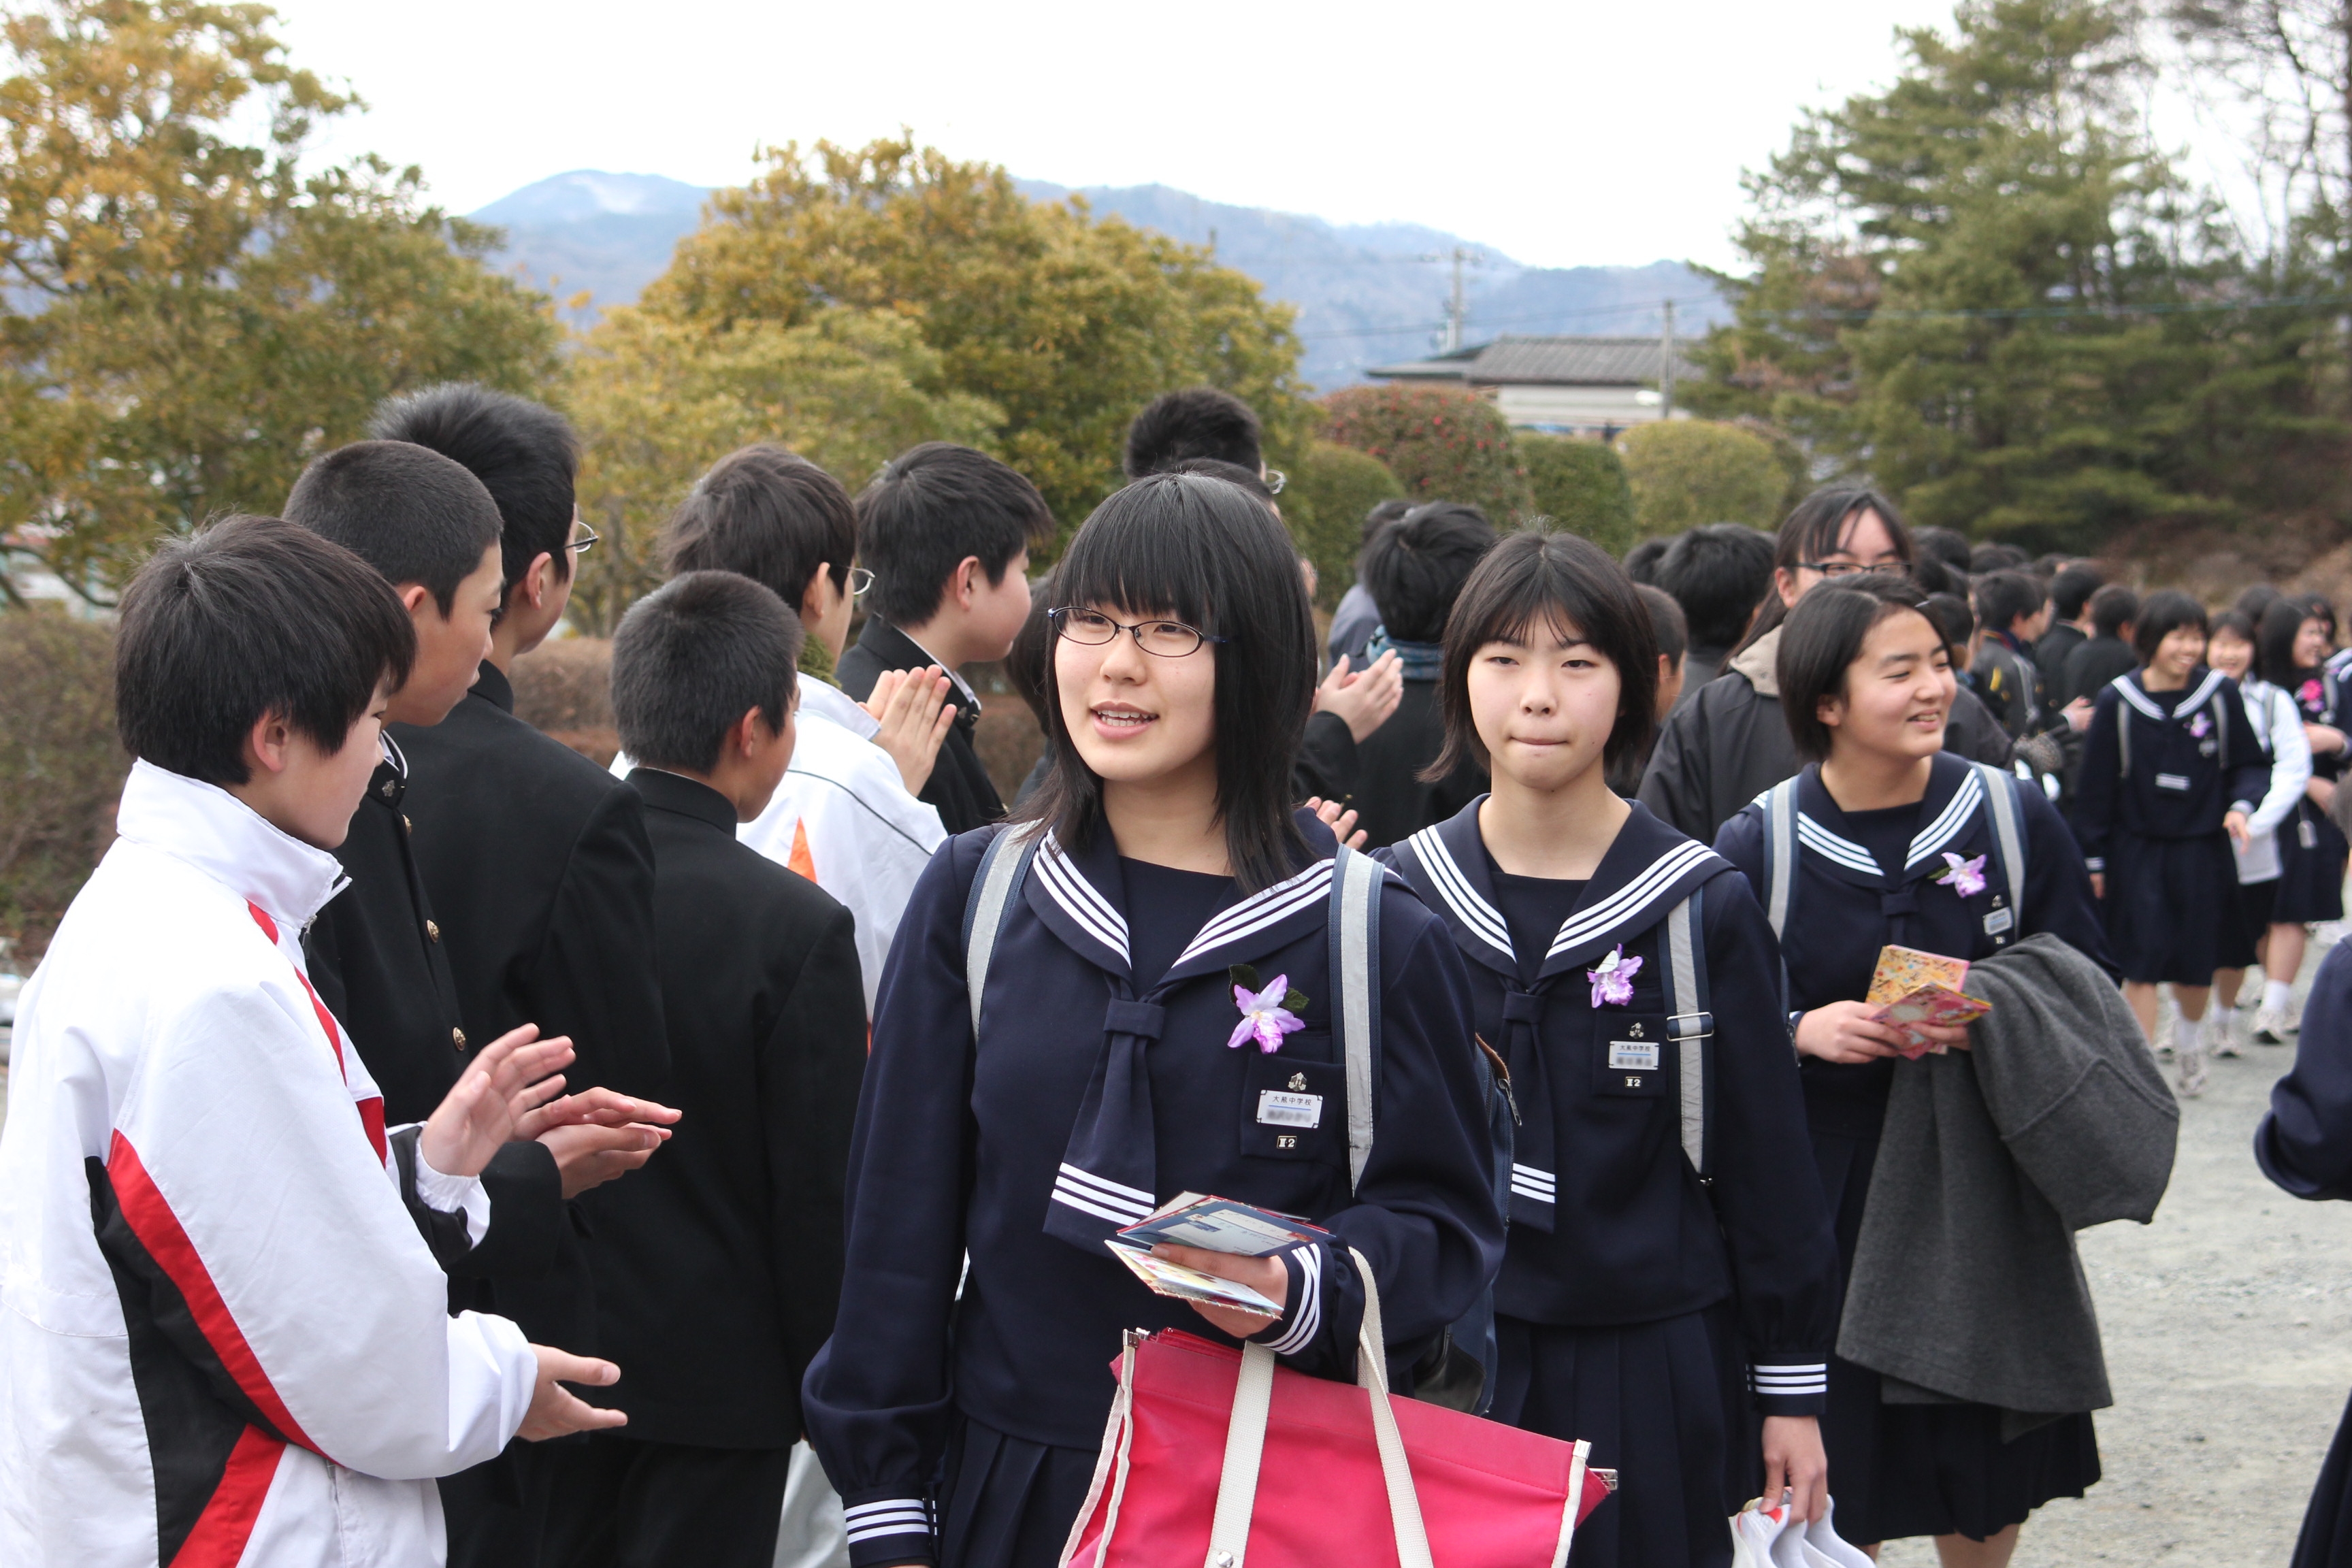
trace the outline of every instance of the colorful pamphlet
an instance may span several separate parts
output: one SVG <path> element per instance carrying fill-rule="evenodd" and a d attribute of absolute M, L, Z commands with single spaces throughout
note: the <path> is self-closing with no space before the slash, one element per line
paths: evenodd
<path fill-rule="evenodd" d="M 1223 1307 L 1271 1320 L 1281 1316 L 1281 1307 L 1253 1288 L 1155 1257 L 1147 1250 L 1123 1245 L 1118 1240 L 1106 1238 L 1105 1246 L 1155 1293 L 1167 1297 Z"/>
<path fill-rule="evenodd" d="M 1889 943 L 1882 949 L 1864 1003 L 1879 1007 L 1873 1018 L 1895 1026 L 1904 1033 L 1906 1044 L 1898 1049 L 1909 1060 L 1932 1051 L 1940 1055 L 1946 1048 L 1908 1026 L 1921 1024 L 1942 1026 L 1964 1026 L 1990 1013 L 1990 1005 L 1961 991 L 1969 967 L 1969 962 Z"/>

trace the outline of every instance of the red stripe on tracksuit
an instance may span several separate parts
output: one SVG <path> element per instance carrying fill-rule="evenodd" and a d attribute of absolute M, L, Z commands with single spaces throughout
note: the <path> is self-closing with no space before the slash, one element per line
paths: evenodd
<path fill-rule="evenodd" d="M 377 1097 L 356 1102 L 362 1127 L 380 1163 L 389 1157 L 383 1101 Z M 293 966 L 336 1058 L 339 1070 L 348 1079 L 339 1027 L 299 965 Z M 275 946 L 278 940 L 278 927 L 269 915 L 257 905 L 248 901 L 248 912 Z"/>
<path fill-rule="evenodd" d="M 243 1556 L 286 1444 L 248 1425 L 234 1446 L 218 1485 L 168 1568 L 235 1568 Z"/>
<path fill-rule="evenodd" d="M 130 1142 L 117 1130 L 112 1135 L 107 1168 L 120 1210 L 143 1247 L 181 1293 L 199 1331 L 239 1390 L 279 1433 L 308 1449 L 324 1455 L 295 1420 L 251 1349 L 194 1247 Z"/>

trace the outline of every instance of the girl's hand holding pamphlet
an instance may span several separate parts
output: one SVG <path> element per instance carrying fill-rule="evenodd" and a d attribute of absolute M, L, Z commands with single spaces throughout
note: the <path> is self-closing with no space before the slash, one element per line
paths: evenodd
<path fill-rule="evenodd" d="M 1139 1224 L 1123 1229 L 1105 1245 L 1155 1293 L 1192 1302 L 1212 1323 L 1242 1338 L 1282 1316 L 1286 1305 L 1287 1272 L 1277 1255 L 1292 1247 L 1329 1239 L 1330 1233 L 1304 1220 L 1230 1200 L 1185 1192 Z"/>

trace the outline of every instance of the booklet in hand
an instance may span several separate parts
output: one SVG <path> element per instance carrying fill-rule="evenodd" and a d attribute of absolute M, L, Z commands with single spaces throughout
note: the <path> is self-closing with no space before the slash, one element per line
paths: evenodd
<path fill-rule="evenodd" d="M 1143 1249 L 1164 1243 L 1252 1258 L 1267 1257 L 1297 1246 L 1331 1240 L 1331 1233 L 1303 1219 L 1234 1201 L 1187 1192 L 1170 1201 L 1141 1222 L 1118 1231 L 1120 1241 Z"/>
<path fill-rule="evenodd" d="M 1898 1048 L 1906 1058 L 1914 1059 L 1931 1051 L 1940 1055 L 1947 1049 L 1908 1026 L 1923 1023 L 1941 1026 L 1966 1025 L 1990 1013 L 1991 1005 L 1961 991 L 1969 967 L 1968 962 L 1889 943 L 1882 949 L 1864 1004 L 1879 1007 L 1873 1019 L 1893 1025 L 1902 1032 L 1906 1043 Z"/>
<path fill-rule="evenodd" d="M 1151 1255 L 1149 1251 L 1123 1245 L 1117 1239 L 1106 1238 L 1105 1246 L 1148 1287 L 1159 1295 L 1227 1308 L 1270 1320 L 1281 1317 L 1282 1309 L 1274 1301 L 1248 1285 L 1208 1274 Z"/>

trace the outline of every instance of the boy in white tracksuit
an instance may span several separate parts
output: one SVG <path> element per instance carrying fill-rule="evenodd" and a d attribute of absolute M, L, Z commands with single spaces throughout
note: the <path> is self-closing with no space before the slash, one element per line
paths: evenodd
<path fill-rule="evenodd" d="M 543 1107 L 570 1048 L 519 1032 L 486 1048 L 428 1124 L 386 1130 L 376 1089 L 305 975 L 299 934 L 341 880 L 331 853 L 373 766 L 384 692 L 406 673 L 414 638 L 397 599 L 356 556 L 276 520 L 235 520 L 161 552 L 125 597 L 117 694 L 125 740 L 140 756 L 121 798 L 118 839 L 69 910 L 20 1005 L 0 1170 L 0 1559 L 12 1568 L 441 1563 L 445 1540 L 434 1478 L 490 1458 L 509 1440 L 605 1424 L 550 1380 L 611 1381 L 611 1367 L 530 1346 L 506 1319 L 448 1314 L 440 1257 L 461 1253 L 488 1228 L 488 1203 L 474 1174 L 503 1137 L 533 1134 L 562 1110 Z"/>

